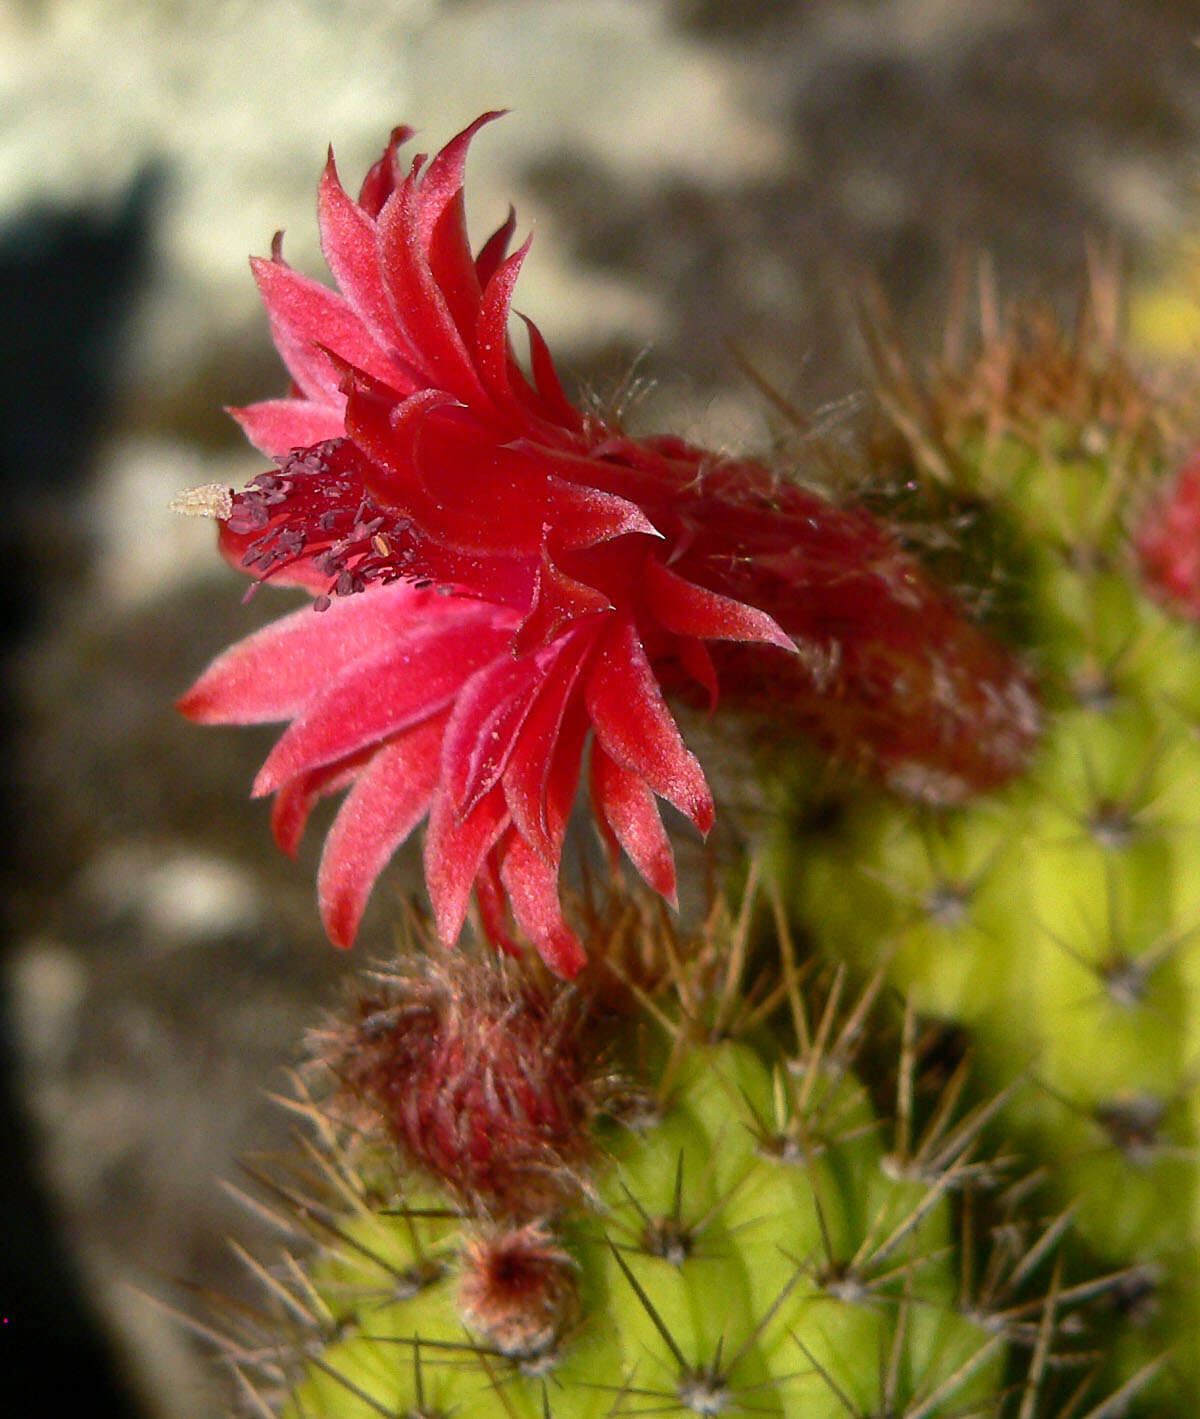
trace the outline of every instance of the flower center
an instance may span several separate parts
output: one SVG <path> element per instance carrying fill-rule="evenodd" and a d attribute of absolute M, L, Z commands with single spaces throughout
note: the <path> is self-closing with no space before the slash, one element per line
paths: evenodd
<path fill-rule="evenodd" d="M 224 526 L 237 537 L 247 538 L 241 564 L 262 580 L 297 561 L 308 560 L 319 575 L 330 578 L 329 595 L 347 595 L 362 591 L 372 582 L 384 583 L 420 574 L 415 564 L 418 537 L 408 516 L 380 507 L 365 490 L 352 446 L 342 438 L 295 451 L 280 463 L 279 472 L 263 472 L 234 497 Z M 318 607 L 328 606 L 328 595 L 317 599 Z"/>

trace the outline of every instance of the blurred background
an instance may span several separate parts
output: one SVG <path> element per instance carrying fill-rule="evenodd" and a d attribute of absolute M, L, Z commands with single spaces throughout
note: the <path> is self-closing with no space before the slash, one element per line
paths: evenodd
<path fill-rule="evenodd" d="M 1067 307 L 1081 284 L 1086 240 L 1114 244 L 1149 308 L 1185 267 L 1200 174 L 1200 13 L 1195 0 L 339 0 L 0 0 L 0 440 L 3 670 L 4 924 L 0 965 L 0 1364 L 8 1414 L 47 1413 L 62 1373 L 89 1377 L 89 1419 L 215 1419 L 226 1403 L 218 1368 L 159 1303 L 195 1309 L 198 1293 L 251 1294 L 226 1237 L 254 1245 L 264 1231 L 218 1184 L 238 1176 L 238 1158 L 281 1145 L 288 1122 L 269 1099 L 348 962 L 321 939 L 312 883 L 321 822 L 295 865 L 270 846 L 266 806 L 246 797 L 271 732 L 199 730 L 176 717 L 171 703 L 215 652 L 288 604 L 268 592 L 243 605 L 244 584 L 215 557 L 211 527 L 172 515 L 171 496 L 201 482 L 239 485 L 262 467 L 220 409 L 283 389 L 246 263 L 281 227 L 292 264 L 319 274 L 313 194 L 329 142 L 351 187 L 400 121 L 435 148 L 485 108 L 513 110 L 476 140 L 468 184 L 471 222 L 481 237 L 516 203 L 521 232 L 537 232 L 516 303 L 540 323 L 573 390 L 605 399 L 637 382 L 636 424 L 745 450 L 769 439 L 762 399 L 739 371 L 731 342 L 786 395 L 835 425 L 860 397 L 865 373 L 849 313 L 865 272 L 878 278 L 915 341 L 934 339 L 960 257 L 987 252 L 1003 294 L 1050 292 Z M 379 889 L 359 954 L 385 949 L 397 896 L 415 885 L 412 861 L 398 862 Z M 1185 347 L 1195 330 L 1164 317 L 1155 336 Z"/>

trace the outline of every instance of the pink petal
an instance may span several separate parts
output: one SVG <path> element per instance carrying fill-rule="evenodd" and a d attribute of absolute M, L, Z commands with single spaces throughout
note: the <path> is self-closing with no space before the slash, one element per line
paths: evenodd
<path fill-rule="evenodd" d="M 591 637 L 581 635 L 560 652 L 522 726 L 503 776 L 504 792 L 516 829 L 548 865 L 556 863 L 560 847 L 551 828 L 548 807 L 548 787 L 557 750 L 564 739 L 563 726 L 568 707 L 575 693 L 591 642 Z"/>
<path fill-rule="evenodd" d="M 506 219 L 491 235 L 480 249 L 475 261 L 477 277 L 482 290 L 486 288 L 495 272 L 505 257 L 516 226 L 516 211 L 510 206 Z"/>
<path fill-rule="evenodd" d="M 391 313 L 407 337 L 409 346 L 418 353 L 430 386 L 440 388 L 467 403 L 488 402 L 450 308 L 434 276 L 420 238 L 419 196 L 411 174 L 388 200 L 378 219 L 379 264 L 384 275 Z"/>
<path fill-rule="evenodd" d="M 608 827 L 644 880 L 673 906 L 677 906 L 675 864 L 670 842 L 662 823 L 654 796 L 641 776 L 616 764 L 599 744 L 594 744 L 591 758 L 591 793 L 594 811 Z"/>
<path fill-rule="evenodd" d="M 525 317 L 521 317 L 527 327 L 530 350 L 531 366 L 536 387 L 545 407 L 545 416 L 552 422 L 556 422 L 573 431 L 581 431 L 583 427 L 583 417 L 567 398 L 557 375 L 549 349 L 537 326 Z"/>
<path fill-rule="evenodd" d="M 410 361 L 415 355 L 393 317 L 379 266 L 375 223 L 361 206 L 350 199 L 340 183 L 331 151 L 318 188 L 318 212 L 322 250 L 327 264 L 350 306 L 359 317 L 373 338 L 386 351 L 399 344 Z"/>
<path fill-rule="evenodd" d="M 518 420 L 522 428 L 529 427 L 531 419 L 536 420 L 535 428 L 550 437 L 561 437 L 563 424 L 573 433 L 582 427 L 578 413 L 566 403 L 551 368 L 552 390 L 557 389 L 561 404 L 531 385 L 516 361 L 508 334 L 509 319 L 515 286 L 532 241 L 529 237 L 520 248 L 499 265 L 484 288 L 474 334 L 477 365 L 481 378 L 499 411 Z M 528 322 L 532 349 L 536 329 Z M 563 416 L 564 404 L 568 413 Z"/>
<path fill-rule="evenodd" d="M 357 659 L 312 697 L 271 751 L 251 790 L 256 797 L 271 793 L 288 780 L 353 753 L 374 742 L 384 740 L 435 714 L 451 701 L 467 676 L 503 650 L 511 633 L 505 617 L 478 603 L 452 620 L 413 627 L 372 653 Z"/>
<path fill-rule="evenodd" d="M 367 173 L 361 186 L 358 201 L 369 217 L 376 217 L 387 199 L 395 189 L 400 173 L 398 158 L 398 149 L 414 136 L 414 130 L 405 124 L 393 129 L 384 152 Z"/>
<path fill-rule="evenodd" d="M 794 643 L 769 615 L 747 604 L 708 590 L 686 580 L 664 566 L 653 557 L 647 557 L 644 566 L 644 585 L 648 609 L 657 621 L 669 631 L 702 639 L 719 639 L 768 643 L 795 652 Z"/>
<path fill-rule="evenodd" d="M 352 945 L 369 895 L 383 868 L 425 815 L 437 781 L 444 719 L 436 718 L 424 722 L 379 750 L 359 775 L 341 807 L 326 839 L 318 874 L 318 895 L 323 923 L 332 943 L 341 947 Z"/>
<path fill-rule="evenodd" d="M 594 488 L 586 488 L 550 476 L 548 480 L 550 489 L 549 504 L 553 519 L 550 524 L 552 546 L 567 550 L 578 550 L 626 535 L 637 534 L 659 539 L 661 535 L 637 505 L 628 500 Z"/>
<path fill-rule="evenodd" d="M 299 398 L 281 398 L 225 410 L 238 422 L 252 445 L 271 458 L 283 456 L 297 448 L 310 447 L 326 440 L 341 437 L 345 434 L 343 417 L 344 397 L 337 393 L 330 404 Z"/>
<path fill-rule="evenodd" d="M 302 392 L 325 406 L 336 403 L 339 375 L 322 350 L 327 349 L 346 362 L 404 393 L 410 387 L 407 372 L 389 359 L 371 337 L 364 324 L 340 294 L 276 260 L 252 259 L 251 264 L 268 316 L 275 344 Z"/>
<path fill-rule="evenodd" d="M 590 731 L 590 723 L 584 706 L 572 699 L 568 701 L 545 783 L 545 818 L 550 851 L 546 856 L 547 863 L 558 866 L 567 827 L 576 797 L 581 770 L 584 745 Z"/>
<path fill-rule="evenodd" d="M 654 792 L 679 808 L 705 835 L 711 828 L 716 813 L 699 761 L 687 750 L 664 700 L 633 623 L 627 620 L 617 623 L 605 637 L 587 686 L 586 701 L 598 740 L 617 764 L 640 775 Z"/>
<path fill-rule="evenodd" d="M 439 937 L 448 945 L 454 944 L 463 926 L 473 885 L 482 863 L 511 821 L 501 791 L 497 788 L 486 795 L 465 818 L 459 818 L 448 793 L 440 787 L 435 793 L 431 804 L 424 851 L 425 876 Z"/>
<path fill-rule="evenodd" d="M 466 230 L 464 197 L 460 191 L 454 194 L 431 228 L 426 246 L 426 254 L 431 273 L 464 344 L 472 343 L 481 295 L 477 272 Z M 421 187 L 422 198 L 425 191 L 424 181 Z"/>
<path fill-rule="evenodd" d="M 338 599 L 324 613 L 307 606 L 257 631 L 218 656 L 177 704 L 182 713 L 198 722 L 244 724 L 273 722 L 294 718 L 315 695 L 354 662 L 429 618 L 457 613 L 465 603 L 399 582 L 349 598 Z"/>
<path fill-rule="evenodd" d="M 362 757 L 355 757 L 350 760 L 327 766 L 293 780 L 282 786 L 275 796 L 271 814 L 272 833 L 278 847 L 288 856 L 295 857 L 312 809 L 320 797 L 340 791 L 351 783 L 361 767 Z"/>
<path fill-rule="evenodd" d="M 548 472 L 568 485 L 615 499 L 638 509 L 644 523 L 638 529 L 661 540 L 662 534 L 645 510 L 656 510 L 670 490 L 664 490 L 661 480 L 627 463 L 601 456 L 603 447 L 585 452 L 565 447 L 544 445 L 520 438 L 512 442 L 511 447 L 518 450 L 528 447 L 546 463 Z"/>
<path fill-rule="evenodd" d="M 459 816 L 469 813 L 482 796 L 498 782 L 506 766 L 514 744 L 547 672 L 543 663 L 533 655 L 515 660 L 508 655 L 482 667 L 463 687 L 456 700 L 446 732 L 443 751 L 443 781 Z"/>
<path fill-rule="evenodd" d="M 507 843 L 501 868 L 501 875 L 516 920 L 552 971 L 568 980 L 576 976 L 586 963 L 586 954 L 578 938 L 565 923 L 558 895 L 557 874 L 537 857 L 517 834 L 513 834 Z"/>
<path fill-rule="evenodd" d="M 421 177 L 418 189 L 418 223 L 420 242 L 425 251 L 432 276 L 446 301 L 460 335 L 466 340 L 473 339 L 479 307 L 481 288 L 466 229 L 463 184 L 465 165 L 470 142 L 482 126 L 500 116 L 498 111 L 483 114 L 436 153 Z"/>
<path fill-rule="evenodd" d="M 514 366 L 508 335 L 508 322 L 513 291 L 531 242 L 531 237 L 500 265 L 483 292 L 474 333 L 476 356 L 479 373 L 489 393 L 500 409 L 509 410 L 514 406 L 515 397 L 511 377 Z"/>
<path fill-rule="evenodd" d="M 502 840 L 500 845 L 489 852 L 477 874 L 474 886 L 481 924 L 485 938 L 506 955 L 518 958 L 523 954 L 520 947 L 513 941 L 508 929 L 507 901 L 499 875 L 498 854 L 503 845 Z"/>
<path fill-rule="evenodd" d="M 492 110 L 481 115 L 449 141 L 432 159 L 421 178 L 419 186 L 419 216 L 418 229 L 422 244 L 427 247 L 432 244 L 434 232 L 446 210 L 456 202 L 462 193 L 466 159 L 470 143 L 481 128 L 504 115 L 505 110 Z"/>
<path fill-rule="evenodd" d="M 513 654 L 522 654 L 558 639 L 572 621 L 605 613 L 614 609 L 603 593 L 568 576 L 553 564 L 543 544 L 529 609 L 514 639 Z"/>

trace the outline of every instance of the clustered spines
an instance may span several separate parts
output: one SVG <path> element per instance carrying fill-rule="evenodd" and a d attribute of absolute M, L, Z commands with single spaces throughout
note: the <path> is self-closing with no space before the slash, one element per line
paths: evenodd
<path fill-rule="evenodd" d="M 602 912 L 593 911 L 591 933 L 596 939 L 599 989 L 626 993 L 613 1002 L 617 1013 L 633 1013 L 655 1023 L 662 1037 L 677 1051 L 753 1036 L 777 1011 L 788 994 L 787 973 L 758 950 L 757 913 L 761 895 L 761 863 L 751 859 L 737 910 L 722 896 L 716 896 L 698 930 L 682 933 L 674 916 L 640 892 L 615 892 Z"/>
<path fill-rule="evenodd" d="M 802 885 L 790 905 L 829 956 L 876 969 L 928 1010 L 970 1027 L 988 1088 L 1026 1081 L 1005 1102 L 1001 1117 L 1020 1148 L 1053 1162 L 1049 1193 L 1074 1210 L 1078 1232 L 1113 1275 L 1163 1273 L 1160 1316 L 1116 1361 L 1118 1393 L 1152 1373 L 1154 1355 L 1188 1336 L 1155 1391 L 1171 1403 L 1170 1375 L 1189 1413 L 1200 1387 L 1191 1341 L 1200 1312 L 1200 1268 L 1196 1263 L 1200 1185 L 1200 967 L 1193 946 L 1200 921 L 1200 832 L 1195 807 L 1200 745 L 1195 729 L 1200 646 L 1187 598 L 1167 590 L 1146 539 L 1170 512 L 1179 556 L 1190 556 L 1195 460 L 1179 458 L 1196 428 L 1144 383 L 1093 308 L 1075 331 L 1064 333 L 1045 318 L 986 322 L 978 353 L 925 374 L 884 372 L 895 464 L 923 470 L 906 515 L 918 523 L 922 498 L 935 524 L 949 497 L 974 497 L 993 510 L 983 518 L 1011 531 L 995 584 L 1020 588 L 1020 613 L 1006 618 L 1039 673 L 1047 730 L 1025 778 L 972 805 L 935 814 L 856 789 L 830 832 L 780 847 L 784 867 Z M 998 847 L 982 875 L 983 843 L 992 834 Z M 834 883 L 856 883 L 838 899 Z"/>
<path fill-rule="evenodd" d="M 406 1013 L 428 1026 L 450 998 L 463 1011 L 500 995 L 510 1020 L 542 983 L 518 964 L 448 958 L 409 961 L 368 981 L 365 997 L 314 1038 L 331 1092 L 321 1104 L 307 1088 L 292 1106 L 313 1132 L 293 1180 L 257 1175 L 297 1240 L 309 1235 L 319 1248 L 306 1274 L 293 1263 L 257 1275 L 290 1319 L 293 1359 L 242 1344 L 238 1361 L 259 1398 L 256 1419 L 448 1419 L 621 1419 L 655 1409 L 687 1416 L 795 1415 L 813 1419 L 930 1419 L 947 1412 L 995 1419 L 1061 1418 L 1050 1403 L 1089 1361 L 1089 1315 L 1108 1284 L 1054 1271 L 1067 1229 L 1066 1216 L 1039 1220 L 1012 1159 L 985 1147 L 999 1105 L 968 1097 L 961 1048 L 910 1008 L 895 1019 L 877 976 L 853 991 L 845 966 L 826 972 L 798 957 L 782 916 L 723 911 L 706 922 L 758 981 L 763 953 L 729 939 L 740 930 L 749 944 L 765 931 L 775 945 L 776 977 L 761 988 L 772 1009 L 730 1038 L 724 1000 L 741 992 L 711 968 L 711 941 L 616 945 L 626 978 L 606 988 L 551 986 L 574 994 L 571 1031 L 580 1040 L 621 1001 L 632 1015 L 601 1075 L 654 1098 L 654 1108 L 634 1128 L 599 1105 L 587 1113 L 593 1146 L 575 1163 L 576 1185 L 534 1211 L 498 1205 L 497 1194 L 437 1179 L 411 1149 L 387 1147 L 388 1127 L 364 1130 L 366 1093 L 346 1094 L 346 1039 L 398 1040 L 407 1069 L 413 1040 L 391 1029 Z M 641 1007 L 632 1001 L 633 956 L 642 963 Z M 497 975 L 489 986 L 473 977 L 479 968 Z"/>
<path fill-rule="evenodd" d="M 895 423 L 918 453 L 927 439 L 941 455 L 924 463 L 944 478 L 951 467 L 954 480 L 972 482 L 993 469 L 1001 487 L 1009 481 L 1006 469 L 996 467 L 999 434 L 1015 436 L 1041 457 L 1110 460 L 1140 471 L 1161 458 L 1178 434 L 1182 411 L 1149 385 L 1126 352 L 1119 330 L 1120 279 L 1109 262 L 1094 262 L 1076 321 L 1068 327 L 1047 306 L 1026 305 L 1016 318 L 1002 318 L 990 272 L 981 268 L 976 312 L 960 299 L 948 325 L 942 355 L 924 376 L 915 373 L 877 308 L 869 330 L 876 355 L 876 374 L 893 412 L 908 415 Z"/>
<path fill-rule="evenodd" d="M 1099 605 L 1105 596 L 1134 596 L 1141 577 L 1134 542 L 1150 504 L 1161 497 L 1162 471 L 1194 441 L 1198 428 L 1183 399 L 1149 383 L 1119 339 L 1117 279 L 1113 270 L 1096 266 L 1077 321 L 1067 328 L 1046 308 L 1027 305 L 1002 318 L 987 271 L 981 272 L 979 308 L 973 317 L 960 299 L 942 355 L 920 370 L 905 352 L 880 303 L 869 313 L 864 330 L 873 356 L 881 424 L 872 445 L 872 466 L 881 485 L 901 489 L 906 540 L 942 564 L 962 595 L 1003 638 L 1018 648 L 1033 647 L 1038 684 L 1051 703 L 1060 692 L 1055 640 L 1047 627 L 1066 628 L 1055 601 Z M 1054 576 L 1063 596 L 1034 602 L 1032 587 Z M 953 508 L 960 503 L 974 509 L 971 525 L 957 534 Z"/>

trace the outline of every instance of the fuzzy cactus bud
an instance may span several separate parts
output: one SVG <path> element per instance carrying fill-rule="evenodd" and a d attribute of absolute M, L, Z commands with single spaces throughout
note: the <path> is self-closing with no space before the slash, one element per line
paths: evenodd
<path fill-rule="evenodd" d="M 505 1356 L 519 1359 L 527 1369 L 542 1356 L 552 1356 L 580 1318 L 579 1265 L 543 1225 L 531 1223 L 517 1229 L 468 1238 L 461 1253 L 458 1303 L 465 1322 Z"/>
<path fill-rule="evenodd" d="M 597 1096 L 596 1061 L 590 1057 L 583 1002 L 577 991 L 548 991 L 521 968 L 495 969 L 464 952 L 423 970 L 374 975 L 374 990 L 359 999 L 352 1017 L 326 1033 L 323 1051 L 340 1083 L 341 1106 L 387 1134 L 422 1171 L 453 1196 L 484 1207 L 489 1215 L 512 1220 L 544 1215 L 579 1197 L 579 1169 L 590 1153 L 590 1123 Z"/>

